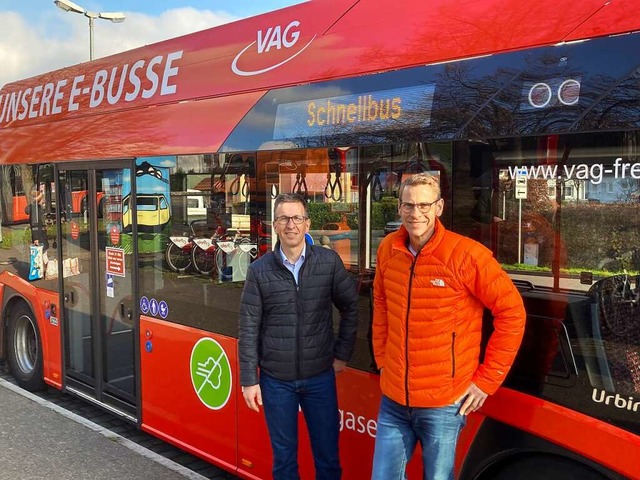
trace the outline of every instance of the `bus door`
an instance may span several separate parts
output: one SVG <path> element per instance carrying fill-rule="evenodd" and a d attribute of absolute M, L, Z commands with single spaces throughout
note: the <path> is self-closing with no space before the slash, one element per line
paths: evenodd
<path fill-rule="evenodd" d="M 136 350 L 137 342 L 134 257 L 137 243 L 132 242 L 132 234 L 125 235 L 123 231 L 123 198 L 131 193 L 131 162 L 121 162 L 109 169 L 93 167 L 79 169 L 76 165 L 63 165 L 58 168 L 59 196 L 61 228 L 60 257 L 62 262 L 61 303 L 63 307 L 64 357 L 65 388 L 134 421 L 137 417 L 138 394 L 136 360 L 139 356 Z M 74 201 L 81 189 L 86 189 L 84 208 L 76 208 Z"/>

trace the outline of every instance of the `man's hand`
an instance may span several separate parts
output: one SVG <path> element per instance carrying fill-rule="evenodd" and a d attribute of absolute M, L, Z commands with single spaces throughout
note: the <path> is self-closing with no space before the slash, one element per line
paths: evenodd
<path fill-rule="evenodd" d="M 259 384 L 249 386 L 243 386 L 242 389 L 243 396 L 248 407 L 252 410 L 259 412 L 259 406 L 262 406 L 262 398 L 260 386 Z"/>
<path fill-rule="evenodd" d="M 463 395 L 458 399 L 456 403 L 457 403 L 464 399 L 464 403 L 462 405 L 460 409 L 460 414 L 465 415 L 478 410 L 484 403 L 488 395 L 481 390 L 472 382 Z"/>
<path fill-rule="evenodd" d="M 347 362 L 342 360 L 334 359 L 333 362 L 333 366 L 335 373 L 339 373 L 343 371 L 346 368 Z"/>

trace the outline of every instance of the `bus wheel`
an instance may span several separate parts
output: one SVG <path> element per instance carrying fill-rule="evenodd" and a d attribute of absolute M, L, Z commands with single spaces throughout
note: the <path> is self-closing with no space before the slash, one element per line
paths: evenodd
<path fill-rule="evenodd" d="M 43 363 L 41 339 L 35 317 L 29 308 L 23 304 L 16 304 L 9 319 L 8 352 L 8 361 L 11 373 L 19 386 L 29 391 L 37 391 L 44 389 L 43 372 Z"/>
<path fill-rule="evenodd" d="M 103 218 L 104 216 L 104 198 L 102 198 L 99 203 L 98 206 L 98 216 L 99 218 Z"/>
<path fill-rule="evenodd" d="M 500 465 L 481 477 L 482 479 L 501 480 L 512 480 L 516 479 L 521 480 L 564 480 L 572 478 L 578 478 L 582 480 L 606 480 L 607 477 L 587 466 L 561 456 L 544 454 L 526 456 Z"/>

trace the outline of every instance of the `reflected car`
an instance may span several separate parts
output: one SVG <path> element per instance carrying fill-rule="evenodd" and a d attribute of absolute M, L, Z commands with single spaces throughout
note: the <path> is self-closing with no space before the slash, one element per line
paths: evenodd
<path fill-rule="evenodd" d="M 384 229 L 384 234 L 387 235 L 393 232 L 398 230 L 402 225 L 402 221 L 401 219 L 397 219 L 386 223 Z"/>
<path fill-rule="evenodd" d="M 191 219 L 196 217 L 201 218 L 206 218 L 207 212 L 207 203 L 205 200 L 205 195 L 199 190 L 192 189 L 188 189 L 186 193 L 191 193 L 194 195 L 187 195 L 187 216 Z"/>

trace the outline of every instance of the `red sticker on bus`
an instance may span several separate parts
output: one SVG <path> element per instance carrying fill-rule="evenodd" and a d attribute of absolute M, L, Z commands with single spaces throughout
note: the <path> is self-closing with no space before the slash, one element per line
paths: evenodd
<path fill-rule="evenodd" d="M 77 240 L 79 235 L 79 225 L 74 221 L 72 221 L 71 224 L 71 236 L 73 240 Z"/>
<path fill-rule="evenodd" d="M 118 245 L 120 241 L 120 232 L 116 225 L 112 225 L 110 229 L 110 235 L 111 243 L 114 245 Z"/>

